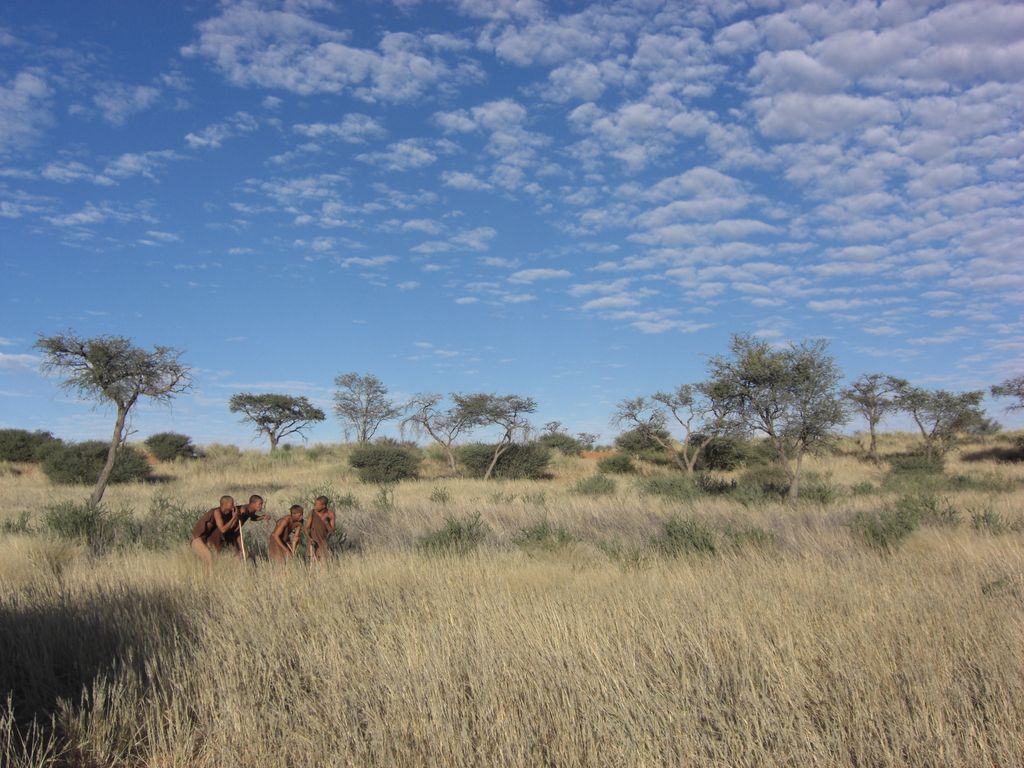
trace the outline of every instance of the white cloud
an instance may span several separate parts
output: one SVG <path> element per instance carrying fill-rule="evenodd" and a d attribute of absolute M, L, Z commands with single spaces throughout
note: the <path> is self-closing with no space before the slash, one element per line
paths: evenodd
<path fill-rule="evenodd" d="M 122 125 L 132 116 L 148 109 L 158 102 L 161 93 L 158 88 L 147 85 L 129 85 L 122 83 L 112 82 L 101 85 L 93 97 L 93 102 L 99 111 L 104 120 L 113 125 L 118 126 Z"/>
<path fill-rule="evenodd" d="M 53 92 L 42 73 L 31 70 L 23 70 L 6 82 L 0 81 L 0 154 L 23 148 L 36 141 L 44 129 L 52 123 L 51 106 L 51 99 Z"/>
<path fill-rule="evenodd" d="M 385 135 L 385 130 L 377 120 L 367 115 L 358 113 L 349 113 L 338 123 L 325 123 L 297 124 L 293 126 L 293 130 L 301 135 L 314 139 L 325 138 L 335 139 L 348 143 L 357 144 L 364 143 L 369 139 L 379 138 Z"/>
<path fill-rule="evenodd" d="M 37 371 L 40 361 L 40 357 L 30 354 L 12 354 L 0 352 L 0 370 L 16 372 L 25 371 Z"/>
<path fill-rule="evenodd" d="M 240 111 L 224 121 L 212 124 L 197 132 L 191 132 L 184 138 L 190 148 L 218 148 L 228 139 L 246 133 L 254 132 L 259 125 L 256 119 L 246 112 Z"/>
<path fill-rule="evenodd" d="M 571 277 L 571 272 L 563 269 L 538 268 L 517 271 L 508 277 L 509 282 L 527 284 L 542 280 L 561 279 Z"/>

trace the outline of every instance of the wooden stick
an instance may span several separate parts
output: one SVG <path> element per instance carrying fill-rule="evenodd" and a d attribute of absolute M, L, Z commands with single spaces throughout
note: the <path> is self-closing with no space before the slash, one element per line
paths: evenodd
<path fill-rule="evenodd" d="M 243 562 L 247 562 L 247 555 L 245 543 L 244 538 L 243 523 L 240 516 L 239 521 L 239 541 Z"/>

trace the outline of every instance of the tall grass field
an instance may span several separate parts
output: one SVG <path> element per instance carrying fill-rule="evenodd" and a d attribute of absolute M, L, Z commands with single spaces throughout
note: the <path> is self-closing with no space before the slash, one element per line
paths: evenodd
<path fill-rule="evenodd" d="M 342 766 L 932 766 L 1024 766 L 1024 466 L 1010 436 L 959 446 L 939 469 L 906 461 L 914 437 L 895 434 L 881 436 L 882 462 L 867 462 L 855 437 L 808 461 L 802 500 L 788 503 L 775 487 L 770 466 L 706 473 L 692 480 L 670 468 L 637 462 L 633 474 L 598 474 L 595 459 L 558 455 L 546 481 L 483 481 L 448 477 L 442 457 L 428 455 L 418 479 L 384 487 L 359 483 L 347 462 L 347 447 L 318 447 L 261 454 L 214 447 L 203 460 L 159 463 L 152 482 L 111 486 L 99 511 L 82 506 L 88 487 L 52 485 L 33 465 L 0 465 L 0 764 L 7 766 L 301 767 Z M 333 499 L 339 522 L 330 562 L 272 565 L 263 555 L 270 524 L 253 522 L 246 530 L 250 562 L 220 556 L 211 576 L 187 546 L 191 524 L 223 494 L 265 496 L 272 519 L 322 493 Z"/>

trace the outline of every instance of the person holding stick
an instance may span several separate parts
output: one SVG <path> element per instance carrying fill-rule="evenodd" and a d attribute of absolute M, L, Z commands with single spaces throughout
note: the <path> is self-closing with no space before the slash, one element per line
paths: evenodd
<path fill-rule="evenodd" d="M 271 561 L 286 563 L 294 554 L 302 527 L 304 510 L 302 506 L 297 504 L 291 506 L 289 514 L 279 519 L 269 538 L 268 547 L 268 555 Z"/>
<path fill-rule="evenodd" d="M 192 531 L 191 547 L 194 551 L 206 565 L 208 573 L 212 573 L 213 560 L 212 553 L 220 549 L 220 537 L 238 523 L 238 510 L 235 506 L 233 497 L 226 495 L 221 497 L 218 507 L 211 509 L 198 520 Z M 213 538 L 216 533 L 218 538 Z"/>
<path fill-rule="evenodd" d="M 315 499 L 312 510 L 305 523 L 305 531 L 307 542 L 307 554 L 310 562 L 326 560 L 330 554 L 328 543 L 329 536 L 334 532 L 336 525 L 336 512 L 330 508 L 330 500 L 325 496 L 320 496 Z"/>
<path fill-rule="evenodd" d="M 218 550 L 224 547 L 233 549 L 237 557 L 246 560 L 242 527 L 244 523 L 251 520 L 257 522 L 266 519 L 269 515 L 261 514 L 265 503 L 263 497 L 253 494 L 247 504 L 238 506 L 238 523 L 225 532 L 216 531 L 210 538 L 214 541 L 209 546 Z"/>

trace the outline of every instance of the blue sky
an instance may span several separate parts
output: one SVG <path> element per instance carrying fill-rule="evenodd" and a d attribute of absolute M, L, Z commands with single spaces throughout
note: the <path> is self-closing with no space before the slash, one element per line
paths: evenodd
<path fill-rule="evenodd" d="M 733 332 L 750 332 L 775 342 L 825 336 L 848 376 L 882 370 L 934 388 L 982 388 L 1024 370 L 1021 305 L 1024 294 L 1024 5 L 998 2 L 626 2 L 546 4 L 529 0 L 334 2 L 323 0 L 101 4 L 12 0 L 0 10 L 0 425 L 50 429 L 68 438 L 107 437 L 111 416 L 72 400 L 40 374 L 32 344 L 39 333 L 116 334 L 181 348 L 196 372 L 194 391 L 168 408 L 141 408 L 133 424 L 139 436 L 174 428 L 204 442 L 250 443 L 250 434 L 226 410 L 231 393 L 244 390 L 300 393 L 327 407 L 337 373 L 373 371 L 400 397 L 423 391 L 516 391 L 539 400 L 538 423 L 551 419 L 610 438 L 609 417 L 617 400 L 701 379 L 707 356 L 721 352 Z M 312 440 L 337 440 L 340 428 L 331 420 L 311 432 Z M 1019 423 L 994 402 L 989 411 L 1006 425 Z"/>

